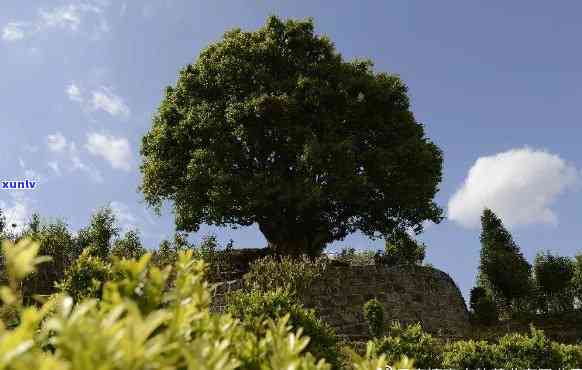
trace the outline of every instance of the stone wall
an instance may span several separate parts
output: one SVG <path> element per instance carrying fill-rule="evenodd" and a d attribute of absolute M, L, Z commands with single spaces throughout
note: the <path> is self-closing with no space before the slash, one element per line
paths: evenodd
<path fill-rule="evenodd" d="M 426 331 L 448 337 L 465 337 L 469 331 L 468 312 L 463 298 L 456 284 L 446 273 L 430 267 L 412 266 L 400 266 L 392 267 L 369 265 L 371 266 L 328 266 L 322 277 L 314 281 L 303 297 L 304 304 L 308 307 L 317 309 L 322 319 L 334 327 L 338 334 L 354 338 L 366 336 L 369 331 L 363 316 L 363 304 L 371 298 L 377 298 L 384 306 L 386 326 L 395 320 L 403 324 L 420 322 Z M 222 311 L 225 304 L 225 293 L 243 287 L 239 279 L 220 284 L 214 292 L 213 311 Z"/>
<path fill-rule="evenodd" d="M 317 309 L 323 319 L 335 328 L 338 334 L 354 337 L 367 335 L 368 329 L 363 316 L 363 306 L 368 299 L 376 298 L 384 305 L 385 325 L 390 325 L 392 321 L 398 321 L 404 324 L 419 322 L 426 331 L 448 337 L 463 337 L 469 333 L 469 315 L 463 298 L 456 284 L 446 273 L 430 267 L 416 266 L 403 266 L 389 267 L 377 265 L 369 266 L 330 266 L 323 276 L 314 282 L 304 297 L 305 306 Z"/>

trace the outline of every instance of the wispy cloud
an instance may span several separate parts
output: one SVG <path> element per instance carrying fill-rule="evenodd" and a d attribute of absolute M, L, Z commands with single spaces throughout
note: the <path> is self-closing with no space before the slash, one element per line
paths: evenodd
<path fill-rule="evenodd" d="M 73 2 L 73 3 L 48 9 L 38 9 L 37 15 L 35 19 L 31 21 L 10 21 L 2 28 L 2 39 L 7 42 L 16 42 L 53 29 L 61 29 L 73 32 L 79 31 L 84 19 L 94 18 L 92 22 L 90 34 L 92 38 L 98 38 L 104 33 L 109 32 L 109 27 L 104 15 L 104 9 L 109 3 L 101 1 L 93 1 L 91 2 Z"/>
<path fill-rule="evenodd" d="M 138 223 L 137 217 L 131 212 L 129 208 L 125 203 L 117 201 L 111 201 L 110 206 L 112 211 L 119 224 L 124 232 L 126 232 L 133 229 L 137 229 Z"/>
<path fill-rule="evenodd" d="M 65 90 L 70 100 L 73 101 L 81 103 L 83 102 L 83 99 L 81 95 L 81 91 L 79 87 L 73 82 L 72 82 Z"/>
<path fill-rule="evenodd" d="M 116 137 L 108 135 L 96 133 L 90 133 L 87 137 L 87 142 L 86 147 L 89 153 L 107 160 L 114 169 L 130 170 L 131 166 L 131 151 L 129 143 L 127 139 L 122 137 Z"/>
<path fill-rule="evenodd" d="M 96 91 L 92 91 L 92 99 L 91 101 L 93 110 L 101 110 L 106 112 L 113 116 L 117 116 L 125 118 L 129 117 L 130 113 L 130 109 L 124 102 L 122 98 L 115 94 L 109 89 L 105 87 L 101 87 L 101 89 Z"/>
<path fill-rule="evenodd" d="M 46 140 L 47 142 L 48 149 L 52 152 L 56 152 L 56 153 L 64 151 L 67 146 L 67 141 L 65 137 L 60 132 L 56 132 L 58 133 L 48 135 Z"/>
<path fill-rule="evenodd" d="M 6 219 L 6 223 L 8 230 L 18 233 L 22 232 L 32 215 L 32 199 L 21 192 L 12 192 L 7 196 L 11 197 L 9 202 L 0 199 L 0 207 Z M 11 226 L 15 224 L 15 228 Z"/>
<path fill-rule="evenodd" d="M 115 94 L 112 89 L 104 86 L 94 89 L 87 94 L 83 93 L 82 89 L 77 84 L 73 82 L 64 89 L 69 99 L 80 104 L 82 109 L 87 112 L 103 111 L 115 117 L 126 119 L 131 115 L 131 110 L 121 97 Z"/>
<path fill-rule="evenodd" d="M 83 172 L 89 176 L 89 178 L 96 182 L 103 183 L 103 178 L 101 174 L 98 170 L 84 162 L 81 158 L 79 151 L 75 142 L 69 141 L 61 133 L 57 132 L 57 133 L 49 135 L 48 134 L 46 142 L 49 151 L 58 155 L 59 156 L 55 159 L 46 163 L 53 171 L 56 175 L 61 175 L 63 167 L 67 169 L 69 173 L 77 171 Z"/>
<path fill-rule="evenodd" d="M 25 29 L 29 26 L 25 23 L 19 22 L 9 22 L 2 30 L 2 39 L 8 42 L 13 42 L 21 40 L 26 37 Z"/>

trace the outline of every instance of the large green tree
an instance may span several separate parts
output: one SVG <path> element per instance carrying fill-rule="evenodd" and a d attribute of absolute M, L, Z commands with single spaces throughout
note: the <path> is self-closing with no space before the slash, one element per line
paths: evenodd
<path fill-rule="evenodd" d="M 158 210 L 164 199 L 173 203 L 178 231 L 196 231 L 202 223 L 224 226 L 257 224 L 271 246 L 282 253 L 306 252 L 317 255 L 328 242 L 340 239 L 357 230 L 371 237 L 390 235 L 395 229 L 413 228 L 419 233 L 425 220 L 440 222 L 442 211 L 433 201 L 442 173 L 442 153 L 427 137 L 411 111 L 405 84 L 395 75 L 374 72 L 370 61 L 344 61 L 328 38 L 315 35 L 312 21 L 284 21 L 270 16 L 265 26 L 254 32 L 244 32 L 238 29 L 227 32 L 222 39 L 204 49 L 196 61 L 181 70 L 175 86 L 166 88 L 165 95 L 153 119 L 153 126 L 143 139 L 141 148 L 143 181 L 141 187 L 147 202 Z"/>
<path fill-rule="evenodd" d="M 522 254 L 509 232 L 504 226 L 500 218 L 489 209 L 485 209 L 481 218 L 482 229 L 480 239 L 482 245 L 479 272 L 479 284 L 491 291 L 498 302 L 502 304 L 504 309 L 508 309 L 513 304 L 519 303 L 520 299 L 526 297 L 531 291 L 531 267 Z"/>

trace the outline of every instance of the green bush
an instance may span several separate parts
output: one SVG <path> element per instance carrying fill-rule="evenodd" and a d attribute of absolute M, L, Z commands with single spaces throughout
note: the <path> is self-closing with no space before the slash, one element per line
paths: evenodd
<path fill-rule="evenodd" d="M 20 325 L 9 331 L 0 322 L 0 365 L 2 369 L 91 370 L 97 368 L 127 370 L 166 369 L 206 369 L 210 370 L 261 369 L 327 370 L 331 366 L 322 359 L 318 360 L 305 350 L 310 339 L 298 332 L 293 332 L 288 324 L 289 315 L 277 320 L 268 319 L 261 324 L 265 335 L 257 335 L 229 315 L 216 315 L 209 312 L 210 292 L 204 278 L 205 265 L 203 261 L 193 259 L 192 251 L 180 252 L 175 267 L 176 271 L 175 286 L 160 293 L 157 288 L 150 289 L 149 285 L 164 286 L 168 276 L 155 267 L 148 270 L 148 255 L 138 261 L 114 261 L 113 269 L 125 277 L 126 284 L 115 281 L 106 282 L 99 302 L 94 299 L 85 299 L 76 304 L 67 295 L 56 295 L 41 307 L 23 307 L 16 298 L 19 294 L 15 288 L 24 277 L 34 271 L 34 267 L 40 260 L 36 256 L 38 244 L 24 242 L 4 248 L 10 285 L 0 289 L 0 296 L 4 304 L 16 308 L 20 317 Z M 386 360 L 368 355 L 362 357 L 354 356 L 355 361 L 349 366 L 355 369 L 372 370 L 386 367 Z M 141 282 L 136 292 L 133 285 L 137 281 Z M 139 302 L 132 299 L 137 295 L 142 297 Z"/>
<path fill-rule="evenodd" d="M 442 345 L 440 341 L 429 334 L 424 332 L 419 323 L 407 326 L 404 328 L 398 323 L 394 323 L 390 329 L 390 336 L 374 340 L 374 346 L 377 354 L 381 354 L 385 355 L 388 362 L 393 363 L 401 360 L 405 356 L 414 360 L 414 366 L 417 368 L 439 368 L 441 364 L 441 359 Z"/>
<path fill-rule="evenodd" d="M 339 362 L 338 345 L 337 338 L 332 328 L 318 318 L 314 310 L 304 308 L 296 299 L 293 293 L 282 289 L 266 292 L 255 290 L 249 292 L 239 291 L 233 293 L 228 297 L 227 312 L 240 319 L 245 327 L 258 335 L 264 335 L 266 328 L 263 323 L 268 319 L 277 319 L 289 315 L 289 324 L 296 330 L 301 329 L 303 334 L 309 337 L 310 341 L 306 349 L 317 358 L 325 358 L 334 368 L 338 368 Z"/>
<path fill-rule="evenodd" d="M 353 248 L 343 248 L 338 255 L 333 258 L 333 262 L 339 264 L 349 266 L 353 266 L 374 265 L 376 252 L 371 251 L 369 250 L 357 251 Z"/>
<path fill-rule="evenodd" d="M 374 298 L 366 302 L 363 308 L 364 317 L 368 325 L 370 334 L 373 338 L 378 338 L 384 335 L 384 310 L 382 304 L 378 300 Z"/>
<path fill-rule="evenodd" d="M 473 287 L 470 292 L 470 307 L 474 321 L 481 324 L 490 325 L 498 321 L 499 315 L 495 302 L 492 297 L 484 287 Z"/>
<path fill-rule="evenodd" d="M 104 282 L 112 278 L 111 266 L 100 258 L 93 255 L 91 248 L 86 248 L 81 255 L 66 272 L 63 281 L 58 284 L 59 290 L 72 297 L 75 301 L 79 301 L 84 298 L 91 297 L 100 298 Z"/>
<path fill-rule="evenodd" d="M 541 312 L 559 312 L 568 311 L 573 308 L 573 301 L 572 280 L 574 276 L 576 267 L 574 261 L 568 257 L 562 257 L 554 255 L 547 251 L 538 253 L 535 258 L 533 267 L 536 287 L 540 293 Z"/>
<path fill-rule="evenodd" d="M 443 368 L 460 369 L 493 369 L 500 365 L 502 359 L 499 354 L 492 345 L 485 341 L 472 341 L 474 340 L 464 341 L 460 340 L 447 344 L 443 352 L 443 360 L 442 364 Z"/>
<path fill-rule="evenodd" d="M 323 273 L 327 266 L 328 261 L 325 257 L 321 257 L 314 259 L 304 256 L 297 258 L 286 256 L 267 256 L 254 261 L 250 266 L 249 271 L 244 277 L 246 289 L 255 289 L 265 291 L 275 290 L 278 288 L 283 288 L 292 292 L 301 293 L 318 277 Z"/>
<path fill-rule="evenodd" d="M 426 251 L 426 246 L 412 238 L 407 232 L 396 232 L 390 237 L 386 239 L 384 253 L 378 253 L 376 257 L 376 263 L 390 266 L 403 265 L 421 265 L 424 260 Z"/>

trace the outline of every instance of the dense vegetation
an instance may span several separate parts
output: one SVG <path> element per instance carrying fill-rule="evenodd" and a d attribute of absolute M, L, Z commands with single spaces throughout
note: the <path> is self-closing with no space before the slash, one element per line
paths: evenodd
<path fill-rule="evenodd" d="M 489 324 L 495 323 L 500 318 L 506 319 L 514 317 L 532 316 L 544 314 L 559 314 L 582 309 L 581 281 L 582 269 L 582 254 L 572 258 L 554 255 L 549 251 L 540 251 L 531 265 L 523 256 L 508 230 L 503 225 L 502 220 L 487 208 L 483 213 L 481 239 L 482 247 L 477 286 L 471 291 L 470 304 L 474 319 L 478 322 Z"/>

